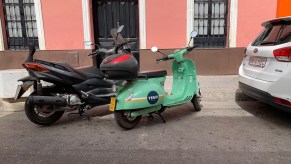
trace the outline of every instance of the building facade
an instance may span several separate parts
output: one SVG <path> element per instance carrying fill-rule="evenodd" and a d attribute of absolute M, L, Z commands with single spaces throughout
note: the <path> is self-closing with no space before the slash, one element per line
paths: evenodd
<path fill-rule="evenodd" d="M 200 45 L 199 49 L 192 52 L 188 57 L 196 61 L 198 74 L 235 74 L 243 56 L 243 50 L 258 34 L 262 30 L 261 23 L 266 20 L 291 14 L 286 6 L 290 6 L 290 0 L 183 0 L 179 1 L 175 0 L 60 0 L 0 0 L 0 70 L 15 69 L 22 68 L 22 64 L 26 57 L 28 44 L 32 43 L 38 47 L 36 58 L 60 62 L 67 62 L 75 67 L 91 65 L 96 61 L 87 56 L 95 47 L 82 45 L 84 41 L 91 41 L 99 44 L 103 47 L 108 48 L 112 46 L 112 40 L 108 29 L 124 24 L 125 28 L 123 33 L 134 51 L 136 57 L 140 59 L 140 70 L 166 68 L 171 72 L 169 63 L 162 63 L 156 66 L 155 59 L 159 55 L 151 53 L 149 49 L 155 45 L 167 54 L 178 48 L 183 48 L 188 44 L 191 31 L 198 30 L 198 35 L 194 42 Z"/>

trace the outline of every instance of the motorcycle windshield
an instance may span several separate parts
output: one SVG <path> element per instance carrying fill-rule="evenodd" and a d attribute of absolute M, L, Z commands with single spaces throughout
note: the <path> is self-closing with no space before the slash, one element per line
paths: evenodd
<path fill-rule="evenodd" d="M 117 28 L 112 28 L 111 30 L 111 34 L 113 38 L 116 45 L 120 45 L 124 43 L 126 43 L 126 42 L 122 36 L 120 32 L 117 36 Z"/>

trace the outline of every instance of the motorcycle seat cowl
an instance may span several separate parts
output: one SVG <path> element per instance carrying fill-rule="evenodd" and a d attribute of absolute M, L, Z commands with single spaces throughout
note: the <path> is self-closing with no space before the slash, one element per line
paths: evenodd
<path fill-rule="evenodd" d="M 103 79 L 104 78 L 104 74 L 96 67 L 94 66 L 91 66 L 87 67 L 77 68 L 76 71 L 82 76 L 83 76 L 88 79 L 93 78 L 99 78 Z"/>

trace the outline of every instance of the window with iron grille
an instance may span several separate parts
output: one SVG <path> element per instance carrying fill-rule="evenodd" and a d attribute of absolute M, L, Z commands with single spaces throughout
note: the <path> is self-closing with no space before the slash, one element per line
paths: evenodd
<path fill-rule="evenodd" d="M 4 0 L 3 2 L 5 19 L 5 23 L 7 36 L 8 48 L 11 50 L 23 50 L 28 49 L 28 44 L 34 44 L 37 48 L 38 46 L 38 41 L 37 28 L 35 12 L 34 4 L 33 0 Z"/>
<path fill-rule="evenodd" d="M 198 35 L 195 39 L 195 44 L 199 44 L 201 48 L 224 48 L 226 47 L 227 37 L 227 25 L 228 11 L 229 3 L 228 5 L 228 0 L 194 0 L 194 30 L 198 31 Z"/>

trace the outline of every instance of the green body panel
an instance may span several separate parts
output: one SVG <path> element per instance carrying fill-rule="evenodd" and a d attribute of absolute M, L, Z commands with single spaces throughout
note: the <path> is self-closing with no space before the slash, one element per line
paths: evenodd
<path fill-rule="evenodd" d="M 190 60 L 189 59 L 185 59 L 178 63 L 176 59 L 172 62 L 173 80 L 173 84 L 171 93 L 172 94 L 164 98 L 163 106 L 168 106 L 168 107 L 172 106 L 176 106 L 188 102 L 192 99 L 193 95 L 197 93 L 199 91 L 199 87 L 197 82 L 197 78 L 196 71 L 194 63 Z"/>
<path fill-rule="evenodd" d="M 131 116 L 137 116 L 156 111 L 158 111 L 162 106 L 171 107 L 183 104 L 189 102 L 193 97 L 199 90 L 199 86 L 197 80 L 196 69 L 194 64 L 191 60 L 182 58 L 187 52 L 186 48 L 178 52 L 168 55 L 168 59 L 174 59 L 172 63 L 173 77 L 173 84 L 171 94 L 169 95 L 165 92 L 164 87 L 165 77 L 152 78 L 146 79 L 139 79 L 132 81 L 128 82 L 125 86 L 119 86 L 120 90 L 117 94 L 115 110 L 131 110 Z M 159 97 L 157 101 L 153 102 L 149 100 L 153 97 Z M 156 96 L 150 96 L 153 91 L 155 92 Z"/>
<path fill-rule="evenodd" d="M 185 53 L 186 55 L 187 51 L 186 49 L 183 50 L 179 51 L 173 54 L 168 55 L 168 58 L 171 59 L 175 59 L 177 63 L 178 61 L 178 63 L 184 61 L 185 59 L 183 57 Z M 173 66 L 172 67 L 173 69 Z"/>
<path fill-rule="evenodd" d="M 118 94 L 119 95 L 115 98 L 117 99 L 115 110 L 129 110 L 145 108 L 156 106 L 162 104 L 166 95 L 164 88 L 164 85 L 166 77 L 158 77 L 160 78 L 140 79 L 136 80 L 128 83 Z M 151 104 L 148 100 L 148 96 L 151 91 L 155 91 L 159 97 L 156 102 Z"/>

